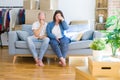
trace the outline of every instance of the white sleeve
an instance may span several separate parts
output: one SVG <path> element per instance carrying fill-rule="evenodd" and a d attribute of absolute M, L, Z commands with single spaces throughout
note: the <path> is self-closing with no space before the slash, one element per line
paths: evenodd
<path fill-rule="evenodd" d="M 38 26 L 36 22 L 34 24 L 33 22 L 32 29 L 32 30 L 37 29 L 38 29 L 37 26 Z"/>

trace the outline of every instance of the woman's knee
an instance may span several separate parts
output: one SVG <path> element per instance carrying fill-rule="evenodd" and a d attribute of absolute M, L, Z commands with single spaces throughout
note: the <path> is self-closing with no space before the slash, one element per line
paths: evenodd
<path fill-rule="evenodd" d="M 54 46 L 55 46 L 59 44 L 57 40 L 50 40 L 50 44 Z"/>
<path fill-rule="evenodd" d="M 66 38 L 64 38 L 60 40 L 61 44 L 69 44 L 70 42 L 70 40 L 69 39 L 65 37 Z"/>

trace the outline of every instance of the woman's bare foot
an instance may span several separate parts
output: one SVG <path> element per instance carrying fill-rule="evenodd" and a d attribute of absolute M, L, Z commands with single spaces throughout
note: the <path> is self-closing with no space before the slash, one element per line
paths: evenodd
<path fill-rule="evenodd" d="M 59 61 L 59 64 L 62 65 L 62 63 L 63 62 Z"/>
<path fill-rule="evenodd" d="M 64 58 L 62 57 L 61 56 L 59 63 L 61 66 L 65 67 L 66 66 L 66 62 Z"/>

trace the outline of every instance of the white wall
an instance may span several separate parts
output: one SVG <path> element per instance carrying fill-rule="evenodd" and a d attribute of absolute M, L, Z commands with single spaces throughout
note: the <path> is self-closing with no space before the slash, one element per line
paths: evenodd
<path fill-rule="evenodd" d="M 22 6 L 23 4 L 23 0 L 0 0 L 0 6 Z"/>
<path fill-rule="evenodd" d="M 95 0 L 59 0 L 59 9 L 63 11 L 65 18 L 68 23 L 72 20 L 89 20 L 90 22 L 91 28 L 93 28 L 94 24 L 94 19 L 95 15 L 94 17 L 95 13 L 94 15 L 95 9 Z"/>

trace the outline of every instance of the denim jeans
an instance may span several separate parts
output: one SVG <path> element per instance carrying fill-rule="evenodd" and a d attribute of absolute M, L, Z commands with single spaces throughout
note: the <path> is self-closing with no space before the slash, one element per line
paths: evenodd
<path fill-rule="evenodd" d="M 50 44 L 53 50 L 56 54 L 58 58 L 62 58 L 60 57 L 66 58 L 66 56 L 68 49 L 68 45 L 70 42 L 69 38 L 65 37 L 64 37 L 60 39 L 59 38 L 59 42 L 55 39 L 50 39 Z"/>
<path fill-rule="evenodd" d="M 31 36 L 27 38 L 28 48 L 29 46 L 30 51 L 31 51 L 34 58 L 38 58 L 38 59 L 42 60 L 45 53 L 48 47 L 49 43 L 49 38 L 45 37 L 47 38 L 42 39 L 38 39 L 33 36 Z M 35 42 L 40 42 L 41 44 L 40 48 L 40 52 L 38 54 L 34 43 Z"/>

